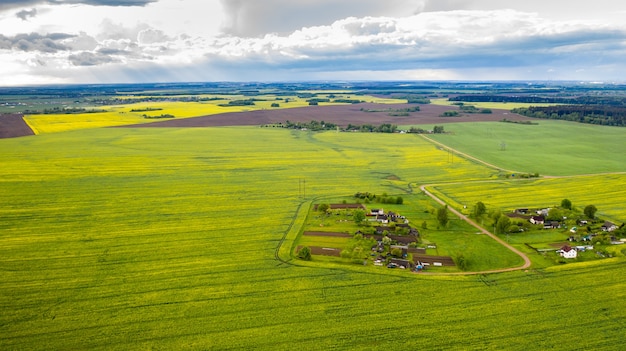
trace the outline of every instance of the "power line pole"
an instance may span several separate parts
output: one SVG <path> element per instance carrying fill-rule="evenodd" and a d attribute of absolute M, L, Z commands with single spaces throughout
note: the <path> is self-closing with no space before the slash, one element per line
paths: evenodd
<path fill-rule="evenodd" d="M 299 190 L 298 197 L 302 199 L 305 199 L 306 197 L 306 179 L 302 178 L 303 179 L 299 179 Z"/>

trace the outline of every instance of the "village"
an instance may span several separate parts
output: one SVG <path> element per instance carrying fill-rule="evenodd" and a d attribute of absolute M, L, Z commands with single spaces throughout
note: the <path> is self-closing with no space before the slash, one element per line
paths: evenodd
<path fill-rule="evenodd" d="M 580 253 L 589 252 L 594 250 L 594 243 L 614 245 L 621 245 L 626 243 L 626 239 L 619 237 L 613 233 L 620 228 L 612 222 L 606 220 L 578 218 L 574 220 L 564 216 L 559 219 L 550 218 L 552 208 L 544 208 L 532 210 L 527 208 L 519 208 L 506 215 L 510 218 L 522 219 L 533 225 L 533 229 L 554 230 L 560 230 L 560 232 L 566 233 L 568 243 L 555 244 L 559 246 L 555 249 L 545 249 L 537 248 L 528 243 L 525 244 L 539 253 L 544 253 L 553 251 L 559 256 L 565 259 L 577 259 Z M 596 223 L 602 223 L 599 227 Z M 598 251 L 597 254 L 604 255 Z M 576 224 L 570 226 L 567 224 Z"/>
<path fill-rule="evenodd" d="M 364 204 L 356 203 L 335 203 L 333 204 L 317 204 L 313 206 L 314 219 L 327 219 L 335 217 L 336 223 L 352 224 L 342 226 L 342 231 L 317 231 L 306 230 L 302 232 L 303 241 L 314 243 L 318 241 L 322 243 L 329 237 L 337 243 L 333 246 L 329 245 L 306 245 L 311 255 L 345 258 L 364 265 L 370 264 L 391 269 L 405 269 L 415 271 L 421 271 L 430 267 L 455 267 L 453 257 L 434 255 L 429 252 L 437 249 L 436 245 L 430 244 L 422 244 L 419 230 L 412 226 L 406 216 L 390 210 L 385 210 L 381 207 L 372 208 L 368 210 Z M 298 245 L 296 252 L 301 253 L 305 245 Z M 323 220 L 320 227 L 326 227 Z"/>
<path fill-rule="evenodd" d="M 417 272 L 436 268 L 440 271 L 466 270 L 467 259 L 462 252 L 453 257 L 440 254 L 438 244 L 428 241 L 405 215 L 399 214 L 397 202 L 392 198 L 385 200 L 393 210 L 383 208 L 384 203 L 377 203 L 369 209 L 364 203 L 334 203 L 328 204 L 318 203 L 313 206 L 296 248 L 296 254 L 299 258 L 307 260 L 325 257 L 325 260 L 336 258 L 356 264 L 369 265 L 392 269 L 404 269 Z M 513 230 L 500 234 L 551 260 L 555 265 L 576 261 L 612 257 L 611 250 L 606 250 L 607 246 L 624 244 L 626 239 L 620 237 L 621 227 L 610 221 L 597 218 L 592 219 L 560 209 L 544 208 L 531 209 L 527 208 L 519 208 L 505 214 L 511 221 Z M 369 194 L 364 194 L 367 203 Z M 421 228 L 426 230 L 426 221 Z"/>

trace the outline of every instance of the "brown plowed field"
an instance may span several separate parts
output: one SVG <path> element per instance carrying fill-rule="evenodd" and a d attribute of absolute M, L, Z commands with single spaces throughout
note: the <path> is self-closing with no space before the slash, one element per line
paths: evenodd
<path fill-rule="evenodd" d="M 340 237 L 351 238 L 354 236 L 346 233 L 332 232 L 316 232 L 306 231 L 302 233 L 305 236 L 319 236 L 336 237 Z"/>
<path fill-rule="evenodd" d="M 524 121 L 532 119 L 503 110 L 492 109 L 492 114 L 464 114 L 459 117 L 439 117 L 443 112 L 456 109 L 456 107 L 433 105 L 420 105 L 421 112 L 412 112 L 407 117 L 389 116 L 387 112 L 364 112 L 360 109 L 373 109 L 380 110 L 410 108 L 416 106 L 412 104 L 385 104 L 359 103 L 361 104 L 326 106 L 310 106 L 306 107 L 229 113 L 181 119 L 169 119 L 165 121 L 134 125 L 122 126 L 126 127 L 198 127 L 260 125 L 284 122 L 288 120 L 292 122 L 309 122 L 313 120 L 329 122 L 345 127 L 349 124 L 358 125 L 366 124 L 379 125 L 385 123 L 398 125 L 437 124 L 457 122 L 496 121 L 504 119 L 515 121 Z"/>
<path fill-rule="evenodd" d="M 11 138 L 32 135 L 35 133 L 32 130 L 24 120 L 22 114 L 0 114 L 0 138 Z"/>

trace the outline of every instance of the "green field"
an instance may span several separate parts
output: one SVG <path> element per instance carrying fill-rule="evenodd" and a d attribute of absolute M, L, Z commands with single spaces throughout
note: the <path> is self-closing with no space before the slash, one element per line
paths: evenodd
<path fill-rule="evenodd" d="M 0 140 L 0 312 L 0 350 L 98 349 L 113 350 L 144 349 L 266 349 L 271 350 L 386 349 L 500 349 L 517 350 L 561 348 L 565 339 L 573 349 L 620 350 L 626 325 L 626 284 L 619 277 L 626 274 L 624 257 L 492 275 L 441 276 L 372 269 L 320 260 L 308 264 L 292 259 L 287 263 L 277 260 L 277 254 L 286 261 L 309 204 L 319 198 L 345 196 L 361 191 L 403 195 L 407 204 L 406 216 L 430 223 L 426 234 L 438 242 L 451 243 L 444 251 L 477 250 L 485 257 L 491 254 L 483 247 L 497 246 L 485 236 L 452 231 L 462 222 L 454 220 L 448 231 L 436 231 L 433 216 L 423 211 L 432 202 L 411 188 L 415 185 L 498 179 L 498 172 L 462 158 L 455 158 L 418 136 L 403 134 L 317 133 L 249 127 L 244 128 L 136 129 L 90 129 Z M 504 253 L 477 264 L 476 268 L 518 265 L 517 257 Z M 515 134 L 519 128 L 539 127 L 494 124 L 494 130 Z M 599 143 L 620 133 L 607 127 L 595 141 Z M 577 125 L 564 124 L 570 132 L 555 133 L 557 138 L 579 133 Z M 461 130 L 455 126 L 456 134 L 439 139 L 453 145 Z M 610 151 L 597 159 L 613 162 L 617 157 Z M 598 198 L 585 197 L 603 211 Z M 300 180 L 306 180 L 306 195 L 300 188 Z M 502 163 L 501 167 L 516 168 L 516 163 Z M 600 170 L 599 161 L 588 172 Z M 625 203 L 622 193 L 615 197 Z"/>
<path fill-rule="evenodd" d="M 538 120 L 539 125 L 525 125 L 497 122 L 445 124 L 445 130 L 450 134 L 439 134 L 429 136 L 451 147 L 504 169 L 527 173 L 537 172 L 541 175 L 574 175 L 610 172 L 626 172 L 626 158 L 624 154 L 626 147 L 626 129 L 558 121 Z"/>
<path fill-rule="evenodd" d="M 499 109 L 510 110 L 518 108 L 526 108 L 530 106 L 553 106 L 557 104 L 545 103 L 532 103 L 496 102 L 463 102 L 463 104 L 475 106 L 476 108 L 483 109 Z M 444 99 L 431 99 L 431 103 L 436 105 L 451 106 L 456 106 L 459 102 L 455 101 L 451 101 L 446 98 Z"/>

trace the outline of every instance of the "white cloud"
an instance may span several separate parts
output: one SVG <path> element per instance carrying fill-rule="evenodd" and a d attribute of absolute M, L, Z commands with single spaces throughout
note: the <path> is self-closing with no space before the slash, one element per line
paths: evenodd
<path fill-rule="evenodd" d="M 534 13 L 511 10 L 480 11 L 476 10 L 430 11 L 452 5 L 450 1 L 438 3 L 428 1 L 390 0 L 386 16 L 346 16 L 325 24 L 301 27 L 282 33 L 271 32 L 258 36 L 224 34 L 218 31 L 223 24 L 219 0 L 185 0 L 183 8 L 181 0 L 163 0 L 143 6 L 122 8 L 79 5 L 40 5 L 35 16 L 23 21 L 14 16 L 6 17 L 9 22 L 0 22 L 0 30 L 15 24 L 19 30 L 3 31 L 0 37 L 0 56 L 5 63 L 15 56 L 11 66 L 19 76 L 40 75 L 45 81 L 63 79 L 83 82 L 87 79 L 103 79 L 109 82 L 140 80 L 154 81 L 179 80 L 221 80 L 333 79 L 360 79 L 389 79 L 434 79 L 466 79 L 473 75 L 517 79 L 525 75 L 543 78 L 550 67 L 559 67 L 551 75 L 555 77 L 619 74 L 626 80 L 626 64 L 622 63 L 626 40 L 625 26 L 584 21 L 563 21 L 551 20 Z M 288 5 L 286 0 L 274 0 L 273 4 L 287 6 L 283 13 L 321 4 L 330 5 L 330 0 L 304 1 Z M 381 7 L 383 2 L 365 1 L 364 12 Z M 257 9 L 253 1 L 239 1 L 241 10 Z M 267 24 L 260 23 L 247 29 L 259 34 Z M 17 63 L 17 56 L 30 54 L 23 61 L 31 65 Z M 401 5 L 414 10 L 398 16 Z M 334 18 L 334 14 L 320 17 L 322 21 Z M 344 7 L 336 2 L 340 14 Z M 273 17 L 262 17 L 265 22 Z"/>

